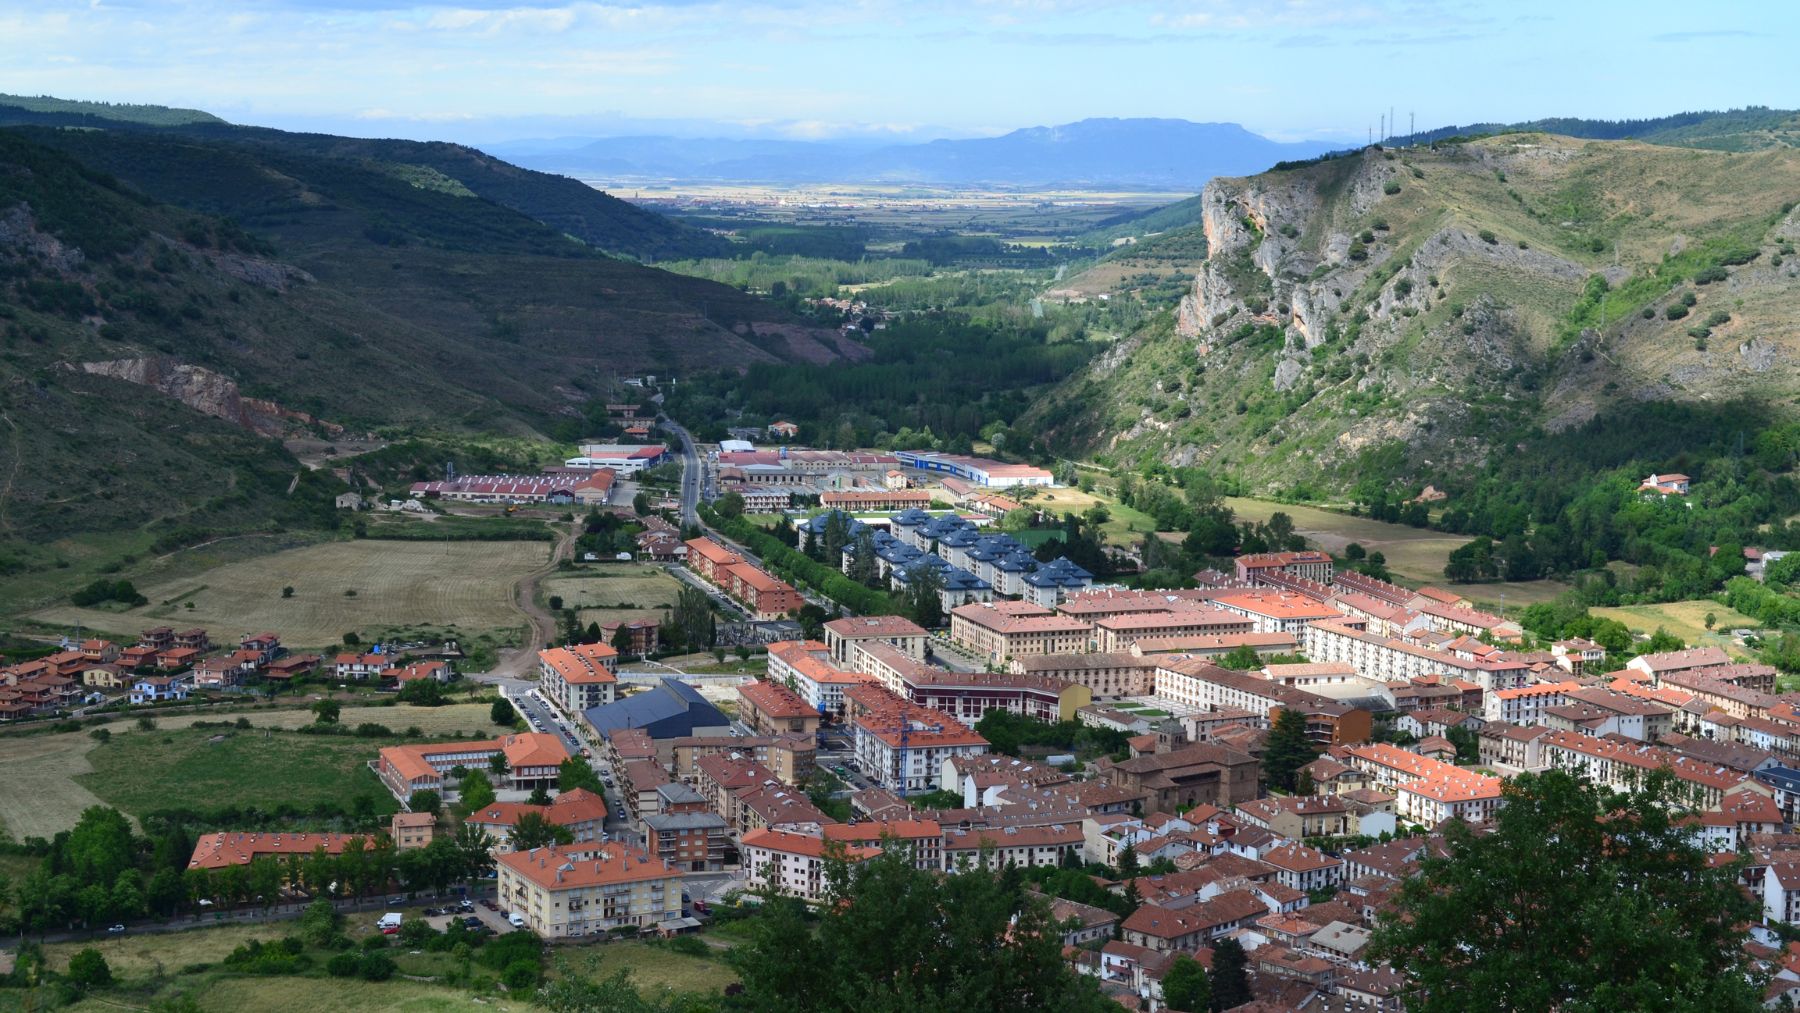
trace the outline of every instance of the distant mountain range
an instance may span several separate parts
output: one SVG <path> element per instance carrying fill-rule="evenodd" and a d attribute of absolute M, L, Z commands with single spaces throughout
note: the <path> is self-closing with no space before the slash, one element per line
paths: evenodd
<path fill-rule="evenodd" d="M 929 143 L 881 145 L 866 141 L 785 141 L 656 137 L 532 140 L 485 146 L 491 154 L 530 168 L 594 179 L 642 178 L 793 183 L 814 182 L 865 182 L 1032 187 L 1116 185 L 1192 191 L 1214 176 L 1255 173 L 1280 161 L 1313 158 L 1339 146 L 1323 142 L 1278 143 L 1231 123 L 1199 123 L 1173 119 L 1089 119 L 1065 125 L 1025 128 L 992 138 L 934 140 Z"/>

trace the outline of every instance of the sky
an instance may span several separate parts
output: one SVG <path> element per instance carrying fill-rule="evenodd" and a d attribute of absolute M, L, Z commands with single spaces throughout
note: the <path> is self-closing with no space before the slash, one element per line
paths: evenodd
<path fill-rule="evenodd" d="M 1791 56 L 1800 49 L 1800 3 L 1678 0 L 1498 0 L 1436 3 L 1395 0 L 1205 0 L 1109 3 L 1092 0 L 931 0 L 575 2 L 564 0 L 86 0 L 0 0 L 0 92 L 203 108 L 235 122 L 371 136 L 399 136 L 484 143 L 523 138 L 667 133 L 690 136 L 922 138 L 985 135 L 1094 117 L 1160 117 L 1237 122 L 1275 139 L 1361 140 L 1389 108 L 1427 127 L 1561 115 L 1619 118 L 1748 105 L 1800 106 Z"/>

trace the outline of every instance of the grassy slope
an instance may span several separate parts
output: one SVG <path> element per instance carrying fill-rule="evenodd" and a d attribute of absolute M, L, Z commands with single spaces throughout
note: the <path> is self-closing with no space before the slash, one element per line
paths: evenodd
<path fill-rule="evenodd" d="M 1320 207 L 1301 221 L 1299 273 L 1306 274 L 1334 237 L 1340 242 L 1383 219 L 1367 265 L 1403 265 L 1438 230 L 1491 231 L 1506 252 L 1524 245 L 1596 272 L 1618 264 L 1637 279 L 1608 300 L 1603 338 L 1585 363 L 1567 338 L 1582 283 L 1480 258 L 1458 256 L 1432 271 L 1442 289 L 1431 290 L 1423 271 L 1414 285 L 1414 316 L 1400 316 L 1385 273 L 1366 281 L 1349 266 L 1326 267 L 1312 285 L 1340 289 L 1347 300 L 1334 325 L 1345 330 L 1352 308 L 1376 306 L 1379 311 L 1354 345 L 1345 340 L 1297 357 L 1304 370 L 1291 392 L 1275 391 L 1272 380 L 1281 344 L 1227 341 L 1239 317 L 1196 339 L 1178 337 L 1169 318 L 1144 329 L 1122 366 L 1094 368 L 1038 407 L 1035 419 L 1077 449 L 1121 460 L 1156 458 L 1204 464 L 1246 475 L 1261 489 L 1285 488 L 1298 479 L 1340 489 L 1355 481 L 1361 453 L 1402 439 L 1400 455 L 1414 474 L 1480 458 L 1493 439 L 1539 414 L 1538 391 L 1555 390 L 1550 417 L 1572 421 L 1640 397 L 1726 398 L 1755 394 L 1785 403 L 1795 387 L 1790 369 L 1752 370 L 1736 345 L 1757 336 L 1788 357 L 1796 353 L 1794 261 L 1774 268 L 1771 223 L 1800 191 L 1800 153 L 1782 150 L 1735 154 L 1516 135 L 1440 150 L 1342 159 L 1244 181 L 1223 181 L 1226 190 L 1300 188 L 1315 195 Z M 1705 250 L 1730 241 L 1760 246 L 1762 258 L 1733 272 L 1733 281 L 1697 289 L 1701 303 L 1690 319 L 1670 322 L 1659 311 Z M 1359 175 L 1393 174 L 1401 193 L 1377 196 L 1366 211 L 1352 203 Z M 1718 308 L 1733 315 L 1702 353 L 1685 331 Z M 1481 307 L 1477 333 L 1465 336 L 1458 308 Z M 1283 274 L 1278 302 L 1305 279 Z M 1684 248 L 1689 254 L 1665 263 L 1664 255 Z M 1647 305 L 1657 314 L 1646 322 L 1637 313 Z"/>

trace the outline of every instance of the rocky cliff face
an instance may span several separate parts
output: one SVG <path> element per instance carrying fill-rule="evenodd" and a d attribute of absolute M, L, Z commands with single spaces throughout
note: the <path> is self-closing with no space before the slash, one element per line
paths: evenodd
<path fill-rule="evenodd" d="M 294 431 L 319 427 L 334 435 L 342 433 L 344 427 L 319 420 L 305 413 L 287 409 L 271 401 L 241 396 L 238 385 L 229 378 L 204 368 L 165 358 L 140 357 L 79 363 L 81 372 L 106 376 L 149 387 L 200 412 L 267 436 L 285 436 Z"/>
<path fill-rule="evenodd" d="M 1725 399 L 1759 391 L 1785 400 L 1800 388 L 1795 352 L 1800 351 L 1800 259 L 1791 252 L 1800 232 L 1790 195 L 1800 196 L 1800 153 L 1717 154 L 1516 134 L 1437 150 L 1375 151 L 1245 179 L 1214 179 L 1202 195 L 1208 259 L 1162 330 L 1136 334 L 1039 410 L 1047 429 L 1071 448 L 1113 458 L 1211 466 L 1272 490 L 1300 482 L 1347 486 L 1376 452 L 1388 472 L 1430 477 L 1478 463 L 1505 432 L 1531 425 L 1563 427 L 1644 398 Z M 1668 307 L 1686 297 L 1693 307 L 1684 315 Z"/>

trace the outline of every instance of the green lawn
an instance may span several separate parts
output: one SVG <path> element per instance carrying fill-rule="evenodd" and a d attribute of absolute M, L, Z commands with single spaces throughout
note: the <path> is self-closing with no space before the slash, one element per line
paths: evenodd
<path fill-rule="evenodd" d="M 342 737 L 310 736 L 269 730 L 181 729 L 142 731 L 134 730 L 117 734 L 87 754 L 94 771 L 78 775 L 76 780 L 106 802 L 133 816 L 176 806 L 211 808 L 229 805 L 271 808 L 284 804 L 305 810 L 325 801 L 349 806 L 358 795 L 370 795 L 377 813 L 392 813 L 398 806 L 366 764 L 388 740 Z"/>

